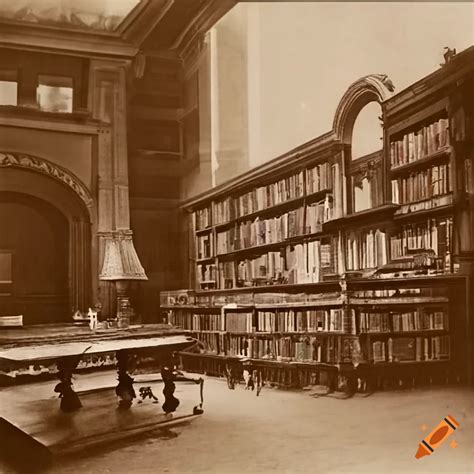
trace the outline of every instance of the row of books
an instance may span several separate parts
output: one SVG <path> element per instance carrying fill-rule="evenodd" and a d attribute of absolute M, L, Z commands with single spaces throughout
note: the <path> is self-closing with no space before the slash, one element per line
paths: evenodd
<path fill-rule="evenodd" d="M 282 283 L 285 279 L 286 269 L 284 253 L 279 252 L 270 252 L 252 259 L 248 259 L 238 262 L 236 266 L 237 278 L 240 286 L 251 286 L 257 282 L 276 283 Z"/>
<path fill-rule="evenodd" d="M 285 337 L 271 336 L 264 338 L 249 338 L 245 336 L 229 336 L 227 340 L 228 345 L 225 349 L 225 355 L 263 359 L 293 361 L 306 362 L 337 363 L 339 358 L 340 348 L 340 338 L 333 336 L 321 337 L 323 336 L 289 336 Z"/>
<path fill-rule="evenodd" d="M 279 291 L 273 291 L 270 286 L 266 291 L 250 292 L 230 292 L 226 294 L 208 294 L 201 292 L 194 294 L 187 290 L 160 292 L 160 304 L 164 306 L 176 306 L 178 310 L 181 305 L 196 305 L 204 307 L 218 307 L 230 304 L 246 305 L 263 304 L 290 304 L 299 303 L 304 304 L 319 303 L 323 300 L 333 300 L 340 297 L 340 291 L 334 291 L 321 293 L 316 291 L 305 293 L 290 293 Z M 177 295 L 184 292 L 188 292 L 185 296 L 181 297 Z"/>
<path fill-rule="evenodd" d="M 322 224 L 329 221 L 333 218 L 333 208 L 332 201 L 329 196 L 326 196 L 325 200 L 306 206 L 305 233 L 316 233 L 322 231 Z"/>
<path fill-rule="evenodd" d="M 331 189 L 332 185 L 332 181 L 331 170 L 330 166 L 328 162 L 324 162 L 306 170 L 306 193 L 307 195 L 321 191 Z"/>
<path fill-rule="evenodd" d="M 422 361 L 445 360 L 449 359 L 450 355 L 450 338 L 447 334 L 442 336 L 407 338 L 389 338 L 388 341 L 374 341 L 372 344 L 372 356 L 371 358 L 374 363 L 387 362 L 407 362 Z"/>
<path fill-rule="evenodd" d="M 378 267 L 387 264 L 387 259 L 386 236 L 385 232 L 379 229 L 374 229 L 361 231 L 350 231 L 347 237 L 346 258 L 346 266 L 349 271 Z"/>
<path fill-rule="evenodd" d="M 218 313 L 196 313 L 185 310 L 173 310 L 168 317 L 168 323 L 186 330 L 203 331 L 225 331 L 225 319 L 220 312 Z"/>
<path fill-rule="evenodd" d="M 234 198 L 229 198 L 215 203 L 214 209 L 216 224 L 226 223 L 231 220 L 292 200 L 303 196 L 304 192 L 304 177 L 303 170 L 297 174 L 287 177 L 269 185 L 256 188 L 246 193 Z"/>
<path fill-rule="evenodd" d="M 414 172 L 407 176 L 400 177 L 391 181 L 392 191 L 392 201 L 397 204 L 403 204 L 420 201 L 447 194 L 452 192 L 451 177 L 451 165 L 448 163 L 432 166 L 428 169 Z"/>
<path fill-rule="evenodd" d="M 211 212 L 209 207 L 205 207 L 205 208 L 197 210 L 194 213 L 195 225 L 195 229 L 197 230 L 201 230 L 211 226 Z"/>
<path fill-rule="evenodd" d="M 331 332 L 343 330 L 343 311 L 340 309 L 331 309 L 327 310 L 307 310 L 303 311 L 299 310 L 280 311 L 258 311 L 256 330 L 264 332 L 315 332 L 322 331 Z"/>
<path fill-rule="evenodd" d="M 337 244 L 334 239 L 324 239 L 311 241 L 285 247 L 284 251 L 278 252 L 269 252 L 257 257 L 236 262 L 219 262 L 218 271 L 219 288 L 226 289 L 241 287 L 255 286 L 259 284 L 283 284 L 316 283 L 322 281 L 322 275 L 336 272 L 337 256 L 335 248 Z"/>
<path fill-rule="evenodd" d="M 229 332 L 241 332 L 250 333 L 255 332 L 255 328 L 253 320 L 253 312 L 227 312 L 225 316 L 225 330 Z"/>
<path fill-rule="evenodd" d="M 382 332 L 402 332 L 432 330 L 446 330 L 448 327 L 448 312 L 440 310 L 434 310 L 427 308 L 418 308 L 412 311 L 400 312 L 387 312 L 359 311 L 358 315 L 359 321 L 359 333 Z"/>
<path fill-rule="evenodd" d="M 421 159 L 443 149 L 449 145 L 448 119 L 440 119 L 414 132 L 406 133 L 399 141 L 393 141 L 390 145 L 390 153 L 391 167 L 395 168 Z"/>
<path fill-rule="evenodd" d="M 287 283 L 291 284 L 308 283 L 316 283 L 321 281 L 323 275 L 336 272 L 337 270 L 337 239 L 333 238 L 317 240 L 302 243 L 291 247 L 287 247 L 285 253 L 286 267 L 288 271 Z"/>
<path fill-rule="evenodd" d="M 421 252 L 431 250 L 438 256 L 444 256 L 450 249 L 450 245 L 453 226 L 453 219 L 451 217 L 440 219 L 428 219 L 426 222 L 409 224 L 403 226 L 401 231 L 390 237 L 390 248 L 392 258 L 399 258 L 412 254 L 417 251 Z"/>
<path fill-rule="evenodd" d="M 197 269 L 196 276 L 198 284 L 204 283 L 215 282 L 217 281 L 217 272 L 215 264 L 209 264 L 207 265 L 203 264 L 201 265 L 197 265 Z"/>
<path fill-rule="evenodd" d="M 214 254 L 213 242 L 212 235 L 207 234 L 205 235 L 200 235 L 196 236 L 196 255 L 197 259 L 211 258 Z"/>
<path fill-rule="evenodd" d="M 350 291 L 349 295 L 354 298 L 375 298 L 373 299 L 382 298 L 416 296 L 432 297 L 441 296 L 446 297 L 446 288 L 387 288 L 383 289 L 360 290 Z"/>
<path fill-rule="evenodd" d="M 217 233 L 217 254 L 223 254 L 238 250 L 273 243 L 277 243 L 289 238 L 298 236 L 304 234 L 304 208 L 299 208 L 277 217 L 268 219 L 248 221 L 235 225 L 228 230 Z"/>

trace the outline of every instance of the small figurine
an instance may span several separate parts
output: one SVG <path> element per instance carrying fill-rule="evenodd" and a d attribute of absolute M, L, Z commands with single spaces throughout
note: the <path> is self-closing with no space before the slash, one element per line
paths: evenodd
<path fill-rule="evenodd" d="M 449 63 L 453 58 L 456 54 L 456 49 L 454 48 L 452 49 L 448 47 L 444 47 L 445 52 L 443 55 L 445 62 L 444 64 L 440 64 L 440 66 L 443 66 Z"/>
<path fill-rule="evenodd" d="M 150 386 L 146 386 L 148 387 L 141 387 L 139 390 L 139 394 L 141 398 L 142 399 L 137 402 L 141 404 L 144 400 L 148 398 L 153 399 L 153 403 L 159 403 L 158 398 L 154 395 Z"/>
<path fill-rule="evenodd" d="M 90 307 L 88 312 L 89 320 L 89 326 L 91 330 L 95 330 L 97 329 L 98 321 L 97 311 L 93 311 Z"/>

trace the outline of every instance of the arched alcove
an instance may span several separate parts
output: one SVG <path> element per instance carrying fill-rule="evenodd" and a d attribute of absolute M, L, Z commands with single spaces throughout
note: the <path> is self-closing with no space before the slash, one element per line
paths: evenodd
<path fill-rule="evenodd" d="M 0 153 L 0 200 L 2 212 L 12 216 L 17 208 L 27 220 L 30 215 L 30 223 L 15 219 L 16 228 L 12 233 L 17 236 L 21 235 L 24 243 L 18 251 L 28 253 L 33 247 L 36 253 L 41 252 L 43 247 L 45 253 L 56 251 L 54 259 L 59 267 L 57 278 L 62 281 L 62 286 L 55 276 L 46 276 L 53 269 L 46 265 L 39 271 L 25 265 L 25 257 L 17 254 L 13 263 L 22 263 L 21 269 L 11 268 L 16 279 L 11 286 L 11 308 L 18 314 L 25 312 L 25 323 L 62 321 L 70 320 L 72 308 L 84 311 L 91 304 L 92 284 L 94 280 L 91 269 L 92 237 L 92 199 L 86 187 L 74 176 L 45 160 L 35 157 Z M 59 304 L 60 308 L 55 315 L 45 319 L 38 314 L 47 314 L 48 291 L 59 300 L 63 297 L 65 303 Z M 31 284 L 31 273 L 37 273 L 34 277 L 47 279 L 46 286 Z M 51 248 L 51 242 L 47 241 L 54 233 L 57 240 Z M 3 232 L 1 237 L 6 239 L 4 246 L 8 244 L 7 232 Z M 66 270 L 64 274 L 64 259 L 66 259 Z M 39 232 L 35 232 L 35 221 Z M 34 316 L 35 306 L 38 315 Z M 14 242 L 8 246 L 13 247 Z"/>
<path fill-rule="evenodd" d="M 347 212 L 351 213 L 358 212 L 379 206 L 384 200 L 383 193 L 382 170 L 383 130 L 381 126 L 382 111 L 380 106 L 394 89 L 392 82 L 384 75 L 371 75 L 362 78 L 352 84 L 345 93 L 339 104 L 335 117 L 333 127 L 336 136 L 344 145 L 343 176 L 344 174 Z"/>

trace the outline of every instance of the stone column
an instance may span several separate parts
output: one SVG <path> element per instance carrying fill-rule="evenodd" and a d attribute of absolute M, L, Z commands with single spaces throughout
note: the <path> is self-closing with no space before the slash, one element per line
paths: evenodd
<path fill-rule="evenodd" d="M 115 303 L 115 285 L 113 280 L 109 278 L 104 279 L 104 265 L 111 243 L 118 242 L 123 234 L 127 235 L 126 244 L 127 252 L 118 252 L 119 258 L 126 258 L 133 254 L 133 258 L 118 266 L 123 269 L 129 267 L 131 261 L 134 267 L 129 270 L 138 279 L 147 279 L 134 248 L 130 226 L 128 175 L 127 126 L 126 104 L 127 72 L 131 64 L 126 60 L 99 59 L 91 61 L 89 83 L 89 107 L 94 119 L 100 120 L 103 124 L 99 138 L 98 167 L 98 235 L 99 253 L 98 270 L 101 274 L 99 285 L 103 316 L 113 316 Z M 115 275 L 124 280 L 127 275 Z"/>

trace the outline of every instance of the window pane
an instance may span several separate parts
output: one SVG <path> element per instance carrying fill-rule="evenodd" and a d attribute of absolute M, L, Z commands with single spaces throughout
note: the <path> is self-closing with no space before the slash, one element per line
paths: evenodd
<path fill-rule="evenodd" d="M 0 252 L 0 283 L 12 283 L 12 254 L 9 252 Z"/>
<path fill-rule="evenodd" d="M 0 105 L 10 105 L 17 106 L 17 91 L 18 87 L 17 82 L 13 81 L 0 81 Z"/>
<path fill-rule="evenodd" d="M 354 211 L 357 212 L 372 208 L 371 195 L 371 185 L 370 181 L 365 177 L 361 182 L 354 186 Z"/>
<path fill-rule="evenodd" d="M 381 105 L 376 102 L 371 102 L 361 110 L 354 124 L 352 139 L 352 159 L 356 159 L 364 156 L 368 154 L 382 149 L 383 145 L 382 137 L 383 135 L 383 130 L 379 119 L 378 117 L 382 115 Z"/>
<path fill-rule="evenodd" d="M 37 88 L 37 101 L 41 110 L 51 112 L 56 112 L 71 113 L 73 109 L 73 95 L 72 78 L 57 76 L 39 76 L 39 84 Z"/>

